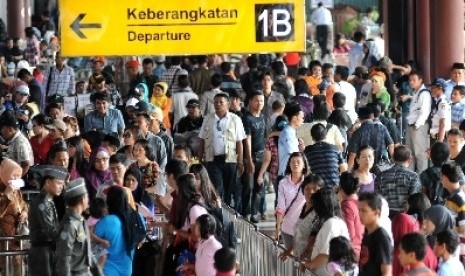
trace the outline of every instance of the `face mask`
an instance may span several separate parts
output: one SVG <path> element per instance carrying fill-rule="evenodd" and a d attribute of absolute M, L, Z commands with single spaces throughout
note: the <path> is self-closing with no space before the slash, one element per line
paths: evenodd
<path fill-rule="evenodd" d="M 13 188 L 18 189 L 19 189 L 25 186 L 25 183 L 23 179 L 14 179 L 9 181 L 9 186 L 10 184 Z"/>

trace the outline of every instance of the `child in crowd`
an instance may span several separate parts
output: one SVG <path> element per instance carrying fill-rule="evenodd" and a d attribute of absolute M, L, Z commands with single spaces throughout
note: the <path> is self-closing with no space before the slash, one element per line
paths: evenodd
<path fill-rule="evenodd" d="M 442 261 L 439 265 L 438 276 L 445 276 L 449 275 L 460 276 L 465 276 L 465 271 L 463 266 L 460 262 L 459 259 L 453 256 L 457 249 L 459 245 L 460 241 L 458 236 L 452 229 L 447 229 L 437 234 L 436 239 L 436 243 L 434 247 L 434 252 L 438 258 L 442 259 Z"/>
<path fill-rule="evenodd" d="M 94 228 L 100 219 L 107 215 L 108 212 L 105 201 L 101 198 L 96 198 L 91 201 L 89 208 L 90 217 L 88 219 L 88 223 L 91 240 L 91 248 L 93 256 L 98 260 L 98 266 L 103 267 L 106 261 L 107 249 L 110 245 L 108 241 L 100 238 L 94 234 Z"/>
<path fill-rule="evenodd" d="M 85 81 L 80 81 L 76 82 L 75 88 L 76 94 L 86 94 L 87 90 L 86 83 Z"/>
<path fill-rule="evenodd" d="M 399 252 L 398 256 L 400 263 L 404 268 L 405 272 L 400 275 L 402 276 L 413 275 L 426 276 L 430 275 L 432 276 L 437 274 L 430 269 L 422 262 L 426 255 L 426 246 L 427 246 L 425 237 L 419 233 L 412 232 L 407 234 L 403 236 L 400 242 Z"/>
<path fill-rule="evenodd" d="M 236 261 L 236 254 L 234 250 L 230 248 L 226 247 L 222 248 L 215 252 L 214 259 L 214 266 L 216 270 L 217 271 L 216 276 L 235 276 L 238 268 L 238 264 Z"/>
<path fill-rule="evenodd" d="M 275 124 L 276 120 L 277 117 L 282 115 L 284 111 L 284 103 L 281 103 L 283 102 L 277 100 L 272 103 L 272 113 L 270 117 L 270 126 L 272 126 Z"/>
<path fill-rule="evenodd" d="M 362 242 L 362 246 L 360 258 L 360 276 L 385 275 L 391 275 L 392 271 L 392 248 L 390 236 L 383 227 L 381 227 L 379 222 L 381 214 L 382 204 L 382 199 L 380 195 L 373 193 L 362 193 L 359 198 L 359 205 L 360 219 L 362 223 L 366 228 L 366 234 Z"/>
<path fill-rule="evenodd" d="M 165 129 L 169 130 L 171 129 L 171 125 L 169 119 L 169 112 L 171 108 L 172 102 L 170 98 L 166 95 L 168 88 L 168 84 L 164 82 L 159 82 L 154 85 L 153 90 L 153 92 L 150 101 L 152 104 L 160 108 L 163 112 L 163 125 Z"/>
<path fill-rule="evenodd" d="M 451 95 L 451 110 L 452 118 L 451 116 L 452 123 L 452 127 L 455 128 L 459 128 L 461 121 L 465 119 L 465 86 L 461 85 L 457 85 L 459 86 L 454 86 Z"/>
<path fill-rule="evenodd" d="M 327 268 L 331 276 L 346 275 L 358 275 L 359 271 L 358 266 L 356 263 L 355 254 L 350 242 L 348 239 L 342 236 L 331 239 L 329 246 L 329 256 Z"/>

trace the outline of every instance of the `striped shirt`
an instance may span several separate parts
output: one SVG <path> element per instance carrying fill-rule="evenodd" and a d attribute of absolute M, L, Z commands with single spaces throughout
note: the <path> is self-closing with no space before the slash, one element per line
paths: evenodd
<path fill-rule="evenodd" d="M 328 143 L 324 142 L 318 142 L 314 144 L 306 147 L 304 153 L 309 163 L 312 173 L 320 176 L 324 181 L 326 187 L 331 188 L 339 185 L 339 165 L 343 164 L 344 162 L 342 155 L 339 151 L 337 147 Z"/>
<path fill-rule="evenodd" d="M 43 85 L 46 91 L 46 96 L 48 97 L 53 95 L 68 96 L 75 94 L 75 76 L 74 69 L 64 64 L 64 68 L 61 71 L 54 66 L 49 68 L 44 75 Z M 49 78 L 51 78 L 49 86 Z"/>

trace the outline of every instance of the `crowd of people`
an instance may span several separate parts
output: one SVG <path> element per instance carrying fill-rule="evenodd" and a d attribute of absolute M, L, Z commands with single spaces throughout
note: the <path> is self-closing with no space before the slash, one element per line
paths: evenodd
<path fill-rule="evenodd" d="M 74 70 L 61 55 L 53 37 L 43 43 L 38 40 L 54 28 L 45 13 L 41 29 L 27 28 L 26 51 L 9 38 L 0 54 L 0 121 L 2 158 L 0 162 L 0 236 L 14 236 L 29 227 L 31 246 L 27 264 L 30 275 L 203 275 L 235 275 L 237 268 L 235 249 L 238 238 L 223 213 L 222 206 L 226 204 L 251 223 L 268 220 L 267 210 L 274 210 L 276 221 L 275 239 L 286 248 L 279 258 L 283 261 L 292 256 L 315 275 L 464 275 L 465 251 L 465 176 L 465 66 L 461 61 L 451 65 L 450 78 L 438 78 L 426 85 L 421 72 L 413 60 L 397 66 L 362 32 L 355 32 L 353 46 L 344 45 L 344 37 L 338 34 L 336 49 L 348 54 L 348 66 L 313 61 L 302 67 L 299 53 L 229 56 L 225 55 L 133 57 L 124 64 L 130 87 L 124 92 L 103 57 L 92 57 L 92 74 L 88 80 L 76 80 Z M 65 97 L 89 94 L 91 105 L 84 113 L 70 114 L 65 113 Z M 1 270 L 12 269 L 17 276 L 26 261 L 16 255 L 7 269 L 5 261 L 0 259 Z M 34 66 L 53 52 L 55 63 L 44 70 Z M 24 190 L 38 191 L 38 195 L 28 202 L 22 196 Z M 266 206 L 265 193 L 274 194 L 274 206 Z M 18 249 L 19 244 L 10 244 L 8 250 Z M 324 35 L 325 27 L 316 30 Z"/>

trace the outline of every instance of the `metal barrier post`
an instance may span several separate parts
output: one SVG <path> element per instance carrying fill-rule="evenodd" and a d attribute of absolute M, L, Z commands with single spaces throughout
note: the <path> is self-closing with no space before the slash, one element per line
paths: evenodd
<path fill-rule="evenodd" d="M 20 271 L 20 275 L 26 275 L 25 271 L 26 272 L 24 259 L 28 254 L 30 250 L 23 248 L 23 240 L 29 240 L 29 236 L 25 235 L 21 236 L 8 236 L 0 237 L 0 242 L 5 242 L 5 250 L 0 252 L 0 258 L 5 257 L 5 270 L 6 276 L 12 275 L 15 271 L 14 260 L 12 259 L 16 256 L 24 256 L 21 260 L 20 267 L 19 266 Z M 20 250 L 10 250 L 10 242 L 15 242 L 19 240 L 20 246 Z"/>

